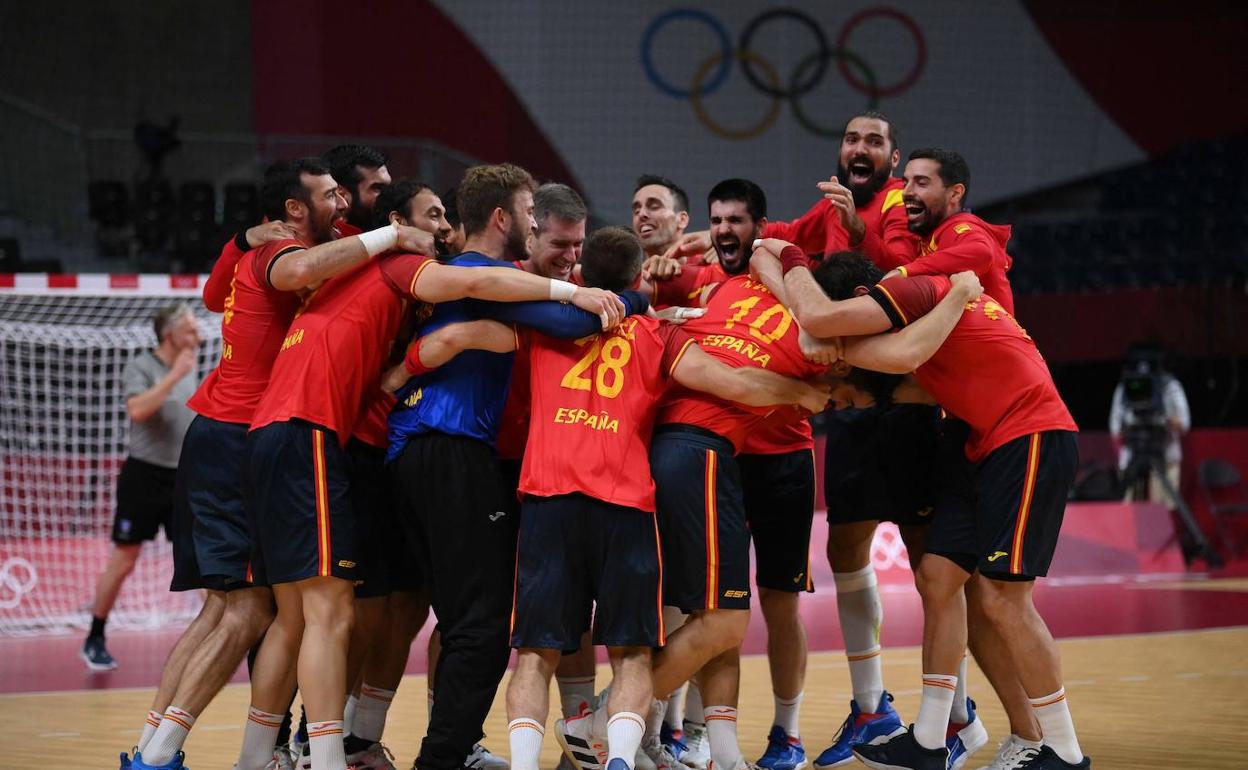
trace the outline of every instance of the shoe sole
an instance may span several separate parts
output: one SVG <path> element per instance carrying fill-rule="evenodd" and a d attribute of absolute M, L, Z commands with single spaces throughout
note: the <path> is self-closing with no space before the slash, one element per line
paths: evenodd
<path fill-rule="evenodd" d="M 966 752 L 950 766 L 950 770 L 962 770 L 973 754 L 988 744 L 989 736 L 981 720 L 977 718 L 957 733 L 962 740 Z"/>
<path fill-rule="evenodd" d="M 80 656 L 84 661 L 90 670 L 97 672 L 102 672 L 114 670 L 119 666 L 115 661 L 111 664 L 101 664 L 91 661 L 84 651 L 80 651 Z"/>

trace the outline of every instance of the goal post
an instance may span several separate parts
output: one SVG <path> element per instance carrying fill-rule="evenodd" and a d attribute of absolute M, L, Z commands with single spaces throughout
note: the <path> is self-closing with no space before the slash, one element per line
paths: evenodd
<path fill-rule="evenodd" d="M 202 276 L 138 275 L 0 275 L 0 636 L 65 632 L 88 626 L 95 582 L 109 557 L 117 473 L 127 454 L 130 423 L 124 407 L 122 371 L 131 357 L 156 345 L 151 319 L 157 310 L 173 301 L 186 301 L 199 321 L 203 338 L 197 375 L 202 380 L 220 357 L 220 317 L 205 310 L 200 297 Z M 171 547 L 163 533 L 142 547 L 134 572 L 127 580 L 110 617 L 110 628 L 152 627 L 193 618 L 201 603 L 199 592 L 170 593 Z"/>

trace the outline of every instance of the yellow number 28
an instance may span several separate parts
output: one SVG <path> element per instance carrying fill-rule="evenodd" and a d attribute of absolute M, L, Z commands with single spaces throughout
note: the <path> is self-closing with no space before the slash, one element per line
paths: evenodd
<path fill-rule="evenodd" d="M 592 338 L 592 344 L 584 356 L 566 372 L 560 383 L 562 387 L 577 390 L 587 390 L 595 389 L 598 394 L 607 398 L 615 398 L 621 391 L 624 385 L 623 367 L 630 361 L 632 353 L 631 344 L 622 337 L 610 337 L 604 343 L 600 335 L 577 341 L 582 346 Z M 594 366 L 593 381 L 585 373 Z"/>

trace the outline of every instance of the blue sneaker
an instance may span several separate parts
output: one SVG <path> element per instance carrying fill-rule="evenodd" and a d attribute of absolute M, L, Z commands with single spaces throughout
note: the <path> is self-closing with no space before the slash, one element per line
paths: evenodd
<path fill-rule="evenodd" d="M 788 736 L 784 729 L 778 725 L 773 725 L 768 736 L 768 745 L 764 755 L 756 762 L 757 766 L 766 770 L 800 770 L 807 765 L 806 753 L 800 739 Z"/>
<path fill-rule="evenodd" d="M 833 745 L 822 752 L 813 763 L 816 770 L 838 767 L 854 761 L 853 748 L 861 744 L 875 744 L 906 731 L 897 713 L 891 705 L 894 696 L 886 692 L 881 697 L 874 713 L 863 713 L 856 701 L 851 700 L 851 712 L 844 722 L 834 741 Z"/>
<path fill-rule="evenodd" d="M 981 720 L 977 718 L 974 700 L 967 698 L 968 721 L 963 724 L 950 722 L 948 729 L 946 743 L 949 754 L 946 770 L 960 770 L 974 753 L 988 743 L 989 736 Z"/>
<path fill-rule="evenodd" d="M 184 752 L 179 751 L 167 764 L 156 766 L 152 766 L 142 762 L 141 753 L 136 751 L 130 766 L 130 770 L 189 770 L 183 763 L 185 756 Z"/>
<path fill-rule="evenodd" d="M 132 764 L 130 757 L 124 752 L 120 754 L 120 759 L 119 770 L 131 770 Z M 136 754 L 137 756 L 137 749 Z"/>
<path fill-rule="evenodd" d="M 680 761 L 683 755 L 688 752 L 688 745 L 685 743 L 683 730 L 679 729 L 672 729 L 665 720 L 661 726 L 660 735 L 660 741 L 668 750 L 674 759 Z"/>

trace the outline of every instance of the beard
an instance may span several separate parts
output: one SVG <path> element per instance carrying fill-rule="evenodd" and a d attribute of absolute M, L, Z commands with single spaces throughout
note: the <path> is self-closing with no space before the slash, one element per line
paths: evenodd
<path fill-rule="evenodd" d="M 845 186 L 849 188 L 856 207 L 860 208 L 868 204 L 872 199 L 887 183 L 891 176 L 891 170 L 886 166 L 882 166 L 873 172 L 866 183 L 854 184 L 850 180 L 849 170 L 845 165 L 838 163 L 838 179 L 844 180 Z"/>
<path fill-rule="evenodd" d="M 348 223 L 362 230 L 366 230 L 371 229 L 372 221 L 372 211 L 359 203 L 358 196 L 353 196 L 352 201 L 344 217 Z"/>
<path fill-rule="evenodd" d="M 528 244 L 528 228 L 522 226 L 519 218 L 513 218 L 513 225 L 508 233 L 505 244 L 505 250 L 512 260 L 523 260 L 529 257 Z"/>

